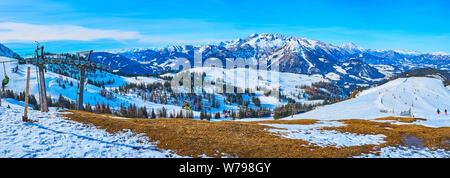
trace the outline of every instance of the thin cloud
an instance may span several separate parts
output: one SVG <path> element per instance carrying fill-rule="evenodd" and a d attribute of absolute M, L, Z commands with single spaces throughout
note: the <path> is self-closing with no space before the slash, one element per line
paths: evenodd
<path fill-rule="evenodd" d="M 73 41 L 93 41 L 105 39 L 110 39 L 118 41 L 132 40 L 138 43 L 143 43 L 164 45 L 171 44 L 186 44 L 190 43 L 195 44 L 203 44 L 212 43 L 225 40 L 224 38 L 216 39 L 213 34 L 200 33 L 180 34 L 149 35 L 142 35 L 141 33 L 132 31 L 110 30 L 89 28 L 73 25 L 39 25 L 23 23 L 7 22 L 0 22 L 0 42 L 8 43 L 15 42 L 30 42 L 37 41 L 41 42 L 56 41 L 64 41 L 68 40 Z"/>
<path fill-rule="evenodd" d="M 92 41 L 102 39 L 125 40 L 136 39 L 140 39 L 144 37 L 138 32 L 129 31 L 111 30 L 95 29 L 72 25 L 38 25 L 22 23 L 6 22 L 2 22 L 0 25 L 0 41 L 5 42 L 15 42 L 38 41 L 60 41 L 65 40 L 88 41 Z"/>

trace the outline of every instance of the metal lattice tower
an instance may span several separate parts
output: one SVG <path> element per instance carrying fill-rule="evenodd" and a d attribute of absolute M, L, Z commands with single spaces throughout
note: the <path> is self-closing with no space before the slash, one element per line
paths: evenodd
<path fill-rule="evenodd" d="M 45 54 L 43 45 L 40 48 L 38 43 L 35 56 L 22 59 L 19 60 L 19 63 L 26 64 L 35 64 L 38 68 L 39 85 L 41 110 L 43 112 L 48 112 L 47 100 L 44 71 L 44 65 L 48 64 L 65 65 L 74 66 L 80 68 L 80 74 L 77 95 L 77 99 L 76 110 L 84 110 L 83 104 L 84 88 L 84 84 L 86 80 L 86 69 L 100 70 L 105 71 L 109 71 L 109 66 L 102 64 L 90 61 L 92 50 L 87 51 L 77 52 L 76 55 L 70 54 Z M 83 54 L 88 54 L 87 56 L 83 56 Z M 39 55 L 39 51 L 42 53 Z"/>

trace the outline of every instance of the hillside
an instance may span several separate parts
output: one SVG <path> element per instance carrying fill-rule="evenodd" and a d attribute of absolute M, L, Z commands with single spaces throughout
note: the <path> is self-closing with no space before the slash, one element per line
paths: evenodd
<path fill-rule="evenodd" d="M 0 43 L 0 56 L 3 56 L 17 59 L 22 58 L 19 55 L 7 47 Z"/>
<path fill-rule="evenodd" d="M 173 92 L 170 86 L 170 81 L 159 78 L 138 76 L 134 77 L 126 77 L 106 72 L 94 71 L 89 71 L 87 75 L 88 80 L 84 97 L 84 104 L 99 110 L 98 104 L 110 108 L 98 112 L 123 112 L 124 107 L 135 107 L 145 109 L 147 113 L 160 113 L 163 108 L 167 111 L 166 117 L 175 116 L 182 111 L 186 113 L 192 112 L 194 118 L 200 118 L 200 111 L 206 111 L 211 114 L 221 113 L 216 119 L 225 119 L 249 117 L 271 117 L 271 110 L 285 104 L 290 100 L 310 105 L 322 104 L 325 99 L 342 98 L 346 95 L 336 86 L 326 79 L 319 76 L 312 76 L 299 74 L 279 72 L 273 72 L 269 79 L 267 71 L 261 71 L 241 69 L 203 68 L 195 68 L 184 72 L 193 72 L 204 76 L 204 82 L 208 82 L 225 79 L 224 84 L 240 89 L 243 93 L 236 93 L 232 91 L 226 94 L 221 92 L 214 93 L 211 87 L 206 85 L 201 91 L 198 87 L 194 93 L 178 94 Z M 75 67 L 48 65 L 46 75 L 47 96 L 51 98 L 53 103 L 58 102 L 62 97 L 71 102 L 76 101 L 78 71 Z M 30 93 L 38 100 L 39 91 L 37 85 L 36 66 L 28 64 L 17 64 L 17 62 L 5 63 L 6 72 L 10 79 L 10 81 L 4 90 L 17 93 L 23 92 L 26 80 L 26 68 L 31 66 Z M 268 93 L 280 91 L 279 97 L 273 97 Z M 185 103 L 190 105 L 191 110 L 181 109 Z M 3 62 L 11 58 L 0 57 Z M 70 104 L 65 104 L 64 108 L 70 108 Z M 17 68 L 17 72 L 11 70 Z M 247 115 L 243 116 L 244 110 Z M 250 78 L 245 79 L 246 75 Z M 181 74 L 173 74 L 176 76 Z"/>
<path fill-rule="evenodd" d="M 239 68 L 235 69 L 227 69 L 211 67 L 205 67 L 201 68 L 195 68 L 180 72 L 177 75 L 183 74 L 184 72 L 199 73 L 204 73 L 204 81 L 222 81 L 222 83 L 238 87 L 242 89 L 250 89 L 254 91 L 264 104 L 269 105 L 278 105 L 281 103 L 275 98 L 264 96 L 264 90 L 276 90 L 280 89 L 281 94 L 296 100 L 298 102 L 308 103 L 307 97 L 296 97 L 306 92 L 299 86 L 310 86 L 314 83 L 321 82 L 325 82 L 330 83 L 331 81 L 322 77 L 319 75 L 308 75 L 291 73 L 281 72 L 274 72 L 270 73 L 269 71 Z M 213 87 L 209 86 L 203 89 L 208 92 L 214 92 Z"/>
<path fill-rule="evenodd" d="M 180 106 L 159 104 L 145 101 L 143 99 L 131 94 L 126 95 L 122 95 L 112 92 L 108 92 L 109 97 L 102 96 L 102 88 L 91 84 L 87 84 L 84 96 L 84 104 L 89 104 L 93 106 L 104 103 L 104 104 L 116 109 L 122 105 L 126 106 L 133 105 L 140 107 L 159 109 L 163 107 L 169 110 L 177 111 L 182 110 Z M 30 77 L 30 94 L 35 96 L 38 101 L 39 92 L 36 75 L 36 66 L 29 64 L 22 64 L 20 65 L 16 62 L 11 62 L 9 63 L 5 63 L 6 72 L 11 81 L 8 84 L 5 88 L 5 90 L 11 90 L 15 92 L 22 92 L 25 90 L 26 82 L 26 68 L 31 66 Z M 47 96 L 52 98 L 55 102 L 58 100 L 60 95 L 72 101 L 76 101 L 77 87 L 78 81 L 74 78 L 65 76 L 49 71 L 45 73 L 46 78 Z M 124 84 L 133 83 L 151 83 L 160 81 L 160 79 L 149 77 L 124 77 L 106 73 L 91 73 L 87 75 L 90 81 L 104 81 L 114 79 L 114 84 L 106 85 L 106 87 L 113 88 L 121 86 Z M 0 61 L 8 61 L 12 58 L 0 57 Z M 18 67 L 18 72 L 15 73 L 10 70 L 16 67 Z M 0 78 L 4 78 L 4 74 L 2 71 Z"/>
<path fill-rule="evenodd" d="M 444 87 L 442 81 L 434 78 L 416 77 L 400 78 L 389 82 L 380 86 L 369 89 L 362 92 L 355 98 L 329 105 L 320 107 L 312 111 L 302 114 L 295 115 L 293 119 L 300 119 L 304 118 L 325 120 L 346 119 L 372 119 L 391 116 L 406 116 L 426 119 L 426 121 L 417 121 L 418 124 L 435 127 L 446 127 L 450 126 L 450 115 L 446 115 L 442 113 L 445 109 L 449 110 L 450 106 L 450 91 Z M 441 113 L 439 116 L 436 112 L 439 107 Z M 411 114 L 406 114 L 411 108 Z"/>

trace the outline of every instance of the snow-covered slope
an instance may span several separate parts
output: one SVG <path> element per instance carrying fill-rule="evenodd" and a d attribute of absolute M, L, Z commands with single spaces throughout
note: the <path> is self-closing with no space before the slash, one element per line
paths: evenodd
<path fill-rule="evenodd" d="M 365 49 L 362 48 L 351 42 L 347 42 L 349 43 L 343 43 L 340 47 L 345 50 L 351 54 L 360 53 L 364 51 Z"/>
<path fill-rule="evenodd" d="M 49 158 L 93 158 L 106 157 L 110 158 L 119 157 L 170 157 L 179 157 L 167 150 L 157 149 L 154 144 L 149 142 L 147 137 L 141 135 L 137 135 L 129 131 L 125 131 L 114 134 L 110 134 L 104 130 L 98 129 L 93 126 L 88 126 L 69 120 L 57 115 L 53 107 L 49 113 L 44 113 L 30 109 L 28 116 L 32 123 L 22 123 L 23 107 L 4 100 L 3 105 L 0 109 L 0 157 L 15 158 L 38 158 L 42 157 Z M 7 109 L 8 104 L 11 108 Z"/>
<path fill-rule="evenodd" d="M 329 82 L 329 80 L 325 79 L 319 75 L 308 75 L 291 73 L 283 72 L 272 72 L 264 70 L 258 70 L 245 68 L 227 69 L 220 68 L 214 67 L 205 67 L 201 68 L 197 68 L 189 69 L 189 72 L 206 73 L 205 79 L 214 81 L 220 79 L 224 81 L 224 83 L 239 87 L 244 89 L 247 88 L 254 89 L 257 87 L 267 87 L 271 89 L 275 89 L 280 88 L 284 89 L 288 91 L 295 89 L 296 86 L 305 85 L 309 86 L 313 83 L 318 82 Z"/>
<path fill-rule="evenodd" d="M 107 72 L 97 70 L 94 72 L 88 72 L 87 75 L 87 79 L 91 82 L 105 82 L 105 87 L 117 87 L 122 86 L 127 83 L 131 83 L 140 84 L 142 83 L 149 84 L 157 82 L 163 82 L 163 80 L 159 78 L 155 77 L 138 76 L 132 77 L 121 76 L 119 75 Z M 106 83 L 111 80 L 115 82 L 111 84 Z"/>
<path fill-rule="evenodd" d="M 122 104 L 129 106 L 130 104 L 134 104 L 139 107 L 143 107 L 144 106 L 150 109 L 153 108 L 156 110 L 164 107 L 168 110 L 172 110 L 177 111 L 181 110 L 181 106 L 158 104 L 146 101 L 139 97 L 129 95 L 125 96 L 113 93 L 114 98 L 110 99 L 101 96 L 100 91 L 103 89 L 87 83 L 85 94 L 84 92 L 84 104 L 89 104 L 93 106 L 97 103 L 101 104 L 102 103 L 109 104 L 112 108 L 118 107 Z M 26 81 L 26 68 L 31 66 L 30 77 L 30 94 L 35 95 L 37 100 L 39 100 L 38 96 L 39 92 L 36 76 L 36 66 L 28 64 L 18 65 L 16 61 L 11 63 L 5 63 L 6 72 L 10 79 L 10 81 L 4 90 L 12 90 L 16 92 L 21 92 L 25 91 Z M 57 100 L 60 94 L 73 101 L 76 101 L 77 87 L 77 81 L 76 79 L 64 76 L 48 71 L 45 74 L 46 79 L 47 95 L 53 97 L 51 98 Z M 159 79 L 148 77 L 125 77 L 114 75 L 107 75 L 116 80 L 116 83 L 106 87 L 117 87 L 126 82 L 133 82 L 131 83 L 139 82 L 150 83 L 155 81 L 159 81 Z M 15 67 L 19 65 L 19 69 L 17 73 L 14 73 L 10 70 Z M 6 61 L 13 59 L 5 57 L 0 57 L 0 61 Z M 98 77 L 94 79 L 100 81 L 107 78 Z M 2 71 L 0 76 L 1 80 L 5 77 Z M 72 81 L 73 86 L 68 85 Z M 61 86 L 59 85 L 58 80 L 60 80 Z M 64 83 L 65 88 L 61 87 Z M 94 81 L 93 77 L 89 79 Z"/>
<path fill-rule="evenodd" d="M 204 81 L 222 81 L 226 84 L 238 87 L 242 89 L 249 89 L 253 90 L 264 104 L 271 105 L 271 108 L 286 103 L 284 102 L 280 102 L 277 97 L 265 96 L 263 90 L 268 89 L 266 90 L 280 89 L 281 94 L 296 100 L 298 102 L 306 103 L 317 102 L 315 101 L 309 101 L 305 98 L 300 99 L 295 96 L 304 93 L 304 89 L 302 89 L 298 86 L 311 86 L 312 83 L 321 82 L 331 82 L 320 75 L 309 75 L 281 72 L 272 72 L 264 70 L 259 70 L 244 68 L 228 69 L 213 67 L 203 67 L 201 68 L 195 68 L 183 71 L 175 75 L 180 75 L 186 72 L 205 74 Z M 205 86 L 204 90 L 207 92 L 213 93 L 215 87 L 211 86 Z M 261 90 L 256 90 L 257 88 L 261 88 Z M 200 92 L 198 89 L 196 92 Z"/>
<path fill-rule="evenodd" d="M 2 44 L 0 42 L 0 56 L 3 56 L 13 58 L 19 59 L 20 57 L 20 56 L 8 48 Z"/>
<path fill-rule="evenodd" d="M 294 119 L 308 118 L 309 119 L 331 120 L 344 119 L 372 119 L 389 116 L 401 116 L 411 109 L 411 116 L 428 119 L 425 121 L 417 121 L 416 123 L 434 127 L 450 127 L 450 115 L 443 114 L 444 109 L 450 110 L 450 91 L 443 85 L 442 81 L 434 78 L 416 77 L 400 78 L 389 82 L 380 86 L 363 91 L 360 95 L 355 98 L 330 105 L 320 107 L 310 112 L 295 115 Z M 441 115 L 436 114 L 438 107 L 441 111 Z"/>

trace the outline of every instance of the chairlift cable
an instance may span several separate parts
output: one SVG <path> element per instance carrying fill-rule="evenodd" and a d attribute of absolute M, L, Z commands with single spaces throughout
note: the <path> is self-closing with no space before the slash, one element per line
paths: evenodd
<path fill-rule="evenodd" d="M 5 66 L 5 63 L 3 61 L 4 74 L 5 77 L 7 77 Z"/>

